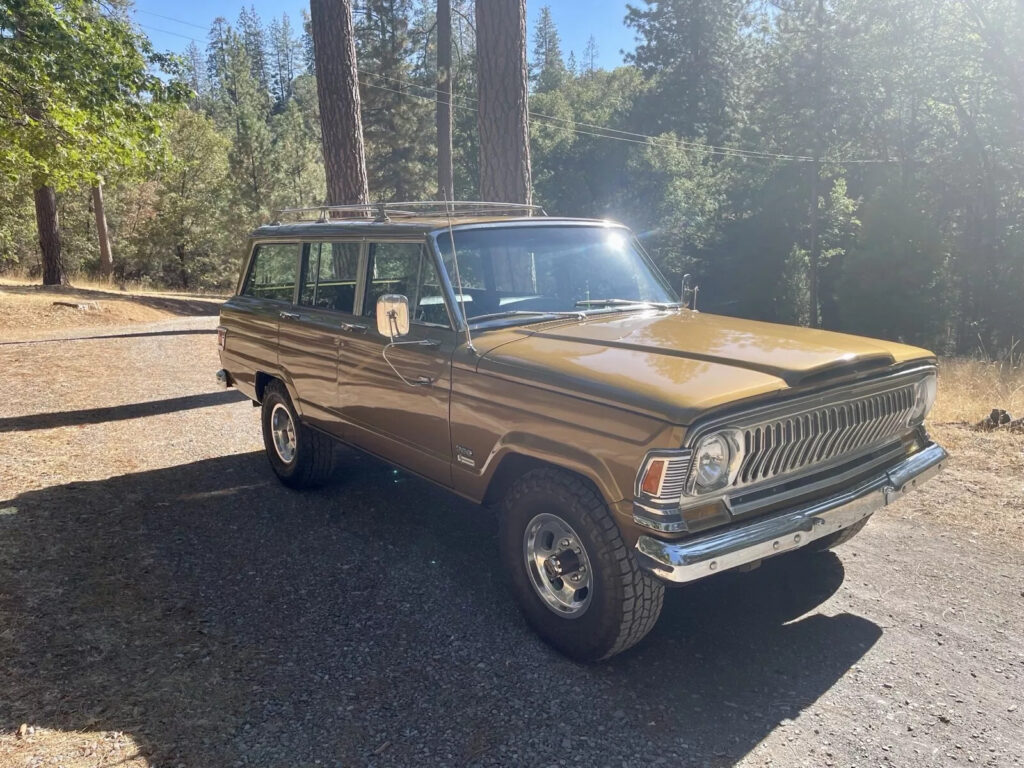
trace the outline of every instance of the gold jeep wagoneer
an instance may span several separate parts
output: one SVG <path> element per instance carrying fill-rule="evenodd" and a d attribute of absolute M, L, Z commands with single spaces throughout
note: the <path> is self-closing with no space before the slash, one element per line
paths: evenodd
<path fill-rule="evenodd" d="M 485 203 L 397 203 L 288 212 L 293 220 L 257 229 L 234 296 L 221 309 L 219 382 L 261 403 L 263 434 L 270 465 L 284 484 L 298 489 L 329 477 L 334 440 L 350 444 L 472 500 L 500 508 L 500 551 L 514 594 L 528 622 L 550 643 L 574 659 L 601 660 L 632 646 L 649 633 L 661 610 L 664 585 L 688 582 L 794 550 L 831 548 L 853 537 L 873 514 L 943 468 L 947 455 L 922 426 L 936 394 L 936 359 L 929 351 L 895 343 L 698 313 L 684 306 L 627 228 L 607 221 L 549 218 L 533 208 Z"/>

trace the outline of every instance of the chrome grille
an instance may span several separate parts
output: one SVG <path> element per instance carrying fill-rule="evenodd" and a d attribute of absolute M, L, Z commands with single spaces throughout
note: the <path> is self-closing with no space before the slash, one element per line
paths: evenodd
<path fill-rule="evenodd" d="M 745 446 L 745 455 L 734 486 L 747 486 L 789 474 L 894 440 L 905 430 L 915 403 L 915 387 L 912 384 L 838 404 L 796 413 L 742 429 Z"/>

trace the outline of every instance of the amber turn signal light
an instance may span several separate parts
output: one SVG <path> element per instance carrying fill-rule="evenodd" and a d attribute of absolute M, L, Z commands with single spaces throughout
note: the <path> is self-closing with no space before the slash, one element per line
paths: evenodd
<path fill-rule="evenodd" d="M 660 492 L 662 479 L 664 474 L 666 462 L 661 459 L 655 459 L 650 462 L 641 484 L 641 489 L 643 493 L 649 496 L 656 497 Z"/>

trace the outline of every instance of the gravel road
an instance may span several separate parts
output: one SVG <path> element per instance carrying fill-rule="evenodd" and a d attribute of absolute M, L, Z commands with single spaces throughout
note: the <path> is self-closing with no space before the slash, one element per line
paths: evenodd
<path fill-rule="evenodd" d="M 843 766 L 1020 765 L 1024 760 L 1024 558 L 1019 552 L 928 521 L 928 510 L 964 492 L 953 468 L 898 507 L 881 512 L 860 537 L 833 554 L 781 558 L 747 575 L 725 574 L 668 594 L 661 623 L 638 648 L 599 666 L 574 665 L 543 645 L 525 626 L 505 591 L 497 565 L 494 517 L 418 480 L 341 448 L 335 483 L 301 495 L 277 484 L 260 450 L 258 412 L 234 392 L 215 390 L 215 319 L 207 317 L 104 332 L 97 338 L 0 345 L 7 384 L 0 408 L 0 765 L 300 766 L 557 765 L 616 766 Z"/>

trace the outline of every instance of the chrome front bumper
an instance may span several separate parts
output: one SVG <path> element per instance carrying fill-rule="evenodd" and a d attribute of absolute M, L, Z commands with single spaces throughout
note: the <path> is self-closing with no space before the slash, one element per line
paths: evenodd
<path fill-rule="evenodd" d="M 940 471 L 948 460 L 948 453 L 940 446 L 933 443 L 884 472 L 857 485 L 827 498 L 724 529 L 711 531 L 678 542 L 668 542 L 641 535 L 636 546 L 640 565 L 666 581 L 684 583 L 805 546 L 815 540 L 848 527 L 869 516 L 878 509 L 891 503 Z"/>

